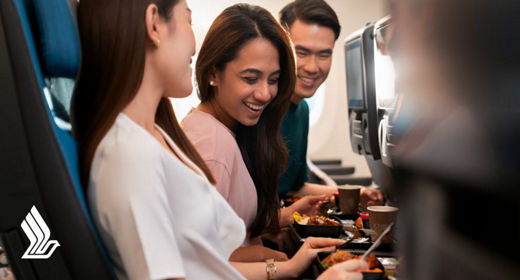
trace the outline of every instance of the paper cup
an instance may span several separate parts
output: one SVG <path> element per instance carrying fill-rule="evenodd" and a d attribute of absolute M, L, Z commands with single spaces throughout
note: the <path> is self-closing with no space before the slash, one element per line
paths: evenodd
<path fill-rule="evenodd" d="M 397 215 L 398 208 L 389 206 L 368 206 L 367 209 L 369 213 L 369 223 L 370 227 L 375 233 L 372 238 L 374 242 L 383 232 L 387 227 L 390 224 L 395 221 L 396 213 Z M 393 230 L 383 239 L 384 243 L 391 243 L 393 236 Z"/>
<path fill-rule="evenodd" d="M 342 213 L 348 215 L 353 215 L 357 214 L 361 187 L 357 186 L 338 186 L 339 198 L 339 206 Z"/>

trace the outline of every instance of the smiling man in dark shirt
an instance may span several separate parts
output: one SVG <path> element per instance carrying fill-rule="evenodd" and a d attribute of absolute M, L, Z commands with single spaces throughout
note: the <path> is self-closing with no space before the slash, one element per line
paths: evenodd
<path fill-rule="evenodd" d="M 293 194 L 301 196 L 323 194 L 330 195 L 339 190 L 335 187 L 308 183 L 306 158 L 307 154 L 307 142 L 309 126 L 309 107 L 304 99 L 312 97 L 318 88 L 326 79 L 330 70 L 334 45 L 339 36 L 341 28 L 336 14 L 330 6 L 323 0 L 297 0 L 283 7 L 280 13 L 280 22 L 288 30 L 296 52 L 297 70 L 297 78 L 295 90 L 290 107 L 282 123 L 281 132 L 289 152 L 288 169 L 281 179 L 278 190 L 279 196 L 283 198 Z M 383 203 L 383 196 L 379 190 L 363 187 L 361 191 L 361 202 L 370 205 Z"/>

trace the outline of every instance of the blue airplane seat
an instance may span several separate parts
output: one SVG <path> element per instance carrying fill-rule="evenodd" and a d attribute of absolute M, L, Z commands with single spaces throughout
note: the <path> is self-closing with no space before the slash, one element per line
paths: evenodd
<path fill-rule="evenodd" d="M 67 0 L 1 0 L 0 5 L 0 117 L 1 123 L 0 132 L 0 234 L 12 269 L 17 279 L 113 279 L 114 275 L 101 243 L 91 220 L 80 183 L 76 145 L 70 133 L 69 108 L 73 85 L 80 63 L 80 43 L 74 16 Z M 22 222 L 34 205 L 49 228 L 52 240 L 57 240 L 60 245 L 48 259 L 21 259 L 30 242 L 21 227 Z"/>

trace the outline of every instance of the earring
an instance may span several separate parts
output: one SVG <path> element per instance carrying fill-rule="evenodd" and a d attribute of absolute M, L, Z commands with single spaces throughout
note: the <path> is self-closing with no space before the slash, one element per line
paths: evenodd
<path fill-rule="evenodd" d="M 160 41 L 158 38 L 155 45 L 156 45 L 157 48 L 159 46 L 160 42 Z"/>
<path fill-rule="evenodd" d="M 214 81 L 209 81 L 209 85 L 212 86 L 214 86 L 215 82 L 214 84 Z"/>

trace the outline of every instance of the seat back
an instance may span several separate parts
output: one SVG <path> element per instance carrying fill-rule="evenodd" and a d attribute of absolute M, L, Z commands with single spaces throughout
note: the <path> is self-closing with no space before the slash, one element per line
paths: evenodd
<path fill-rule="evenodd" d="M 113 274 L 88 212 L 83 193 L 80 185 L 76 145 L 70 134 L 68 110 L 73 84 L 80 62 L 80 47 L 76 24 L 67 0 L 1 0 L 0 5 L 0 118 L 2 122 L 0 140 L 0 232 L 12 269 L 18 279 L 112 279 Z M 51 232 L 50 240 L 58 240 L 60 245 L 48 259 L 21 259 L 30 242 L 21 227 L 22 222 L 34 204 Z"/>

